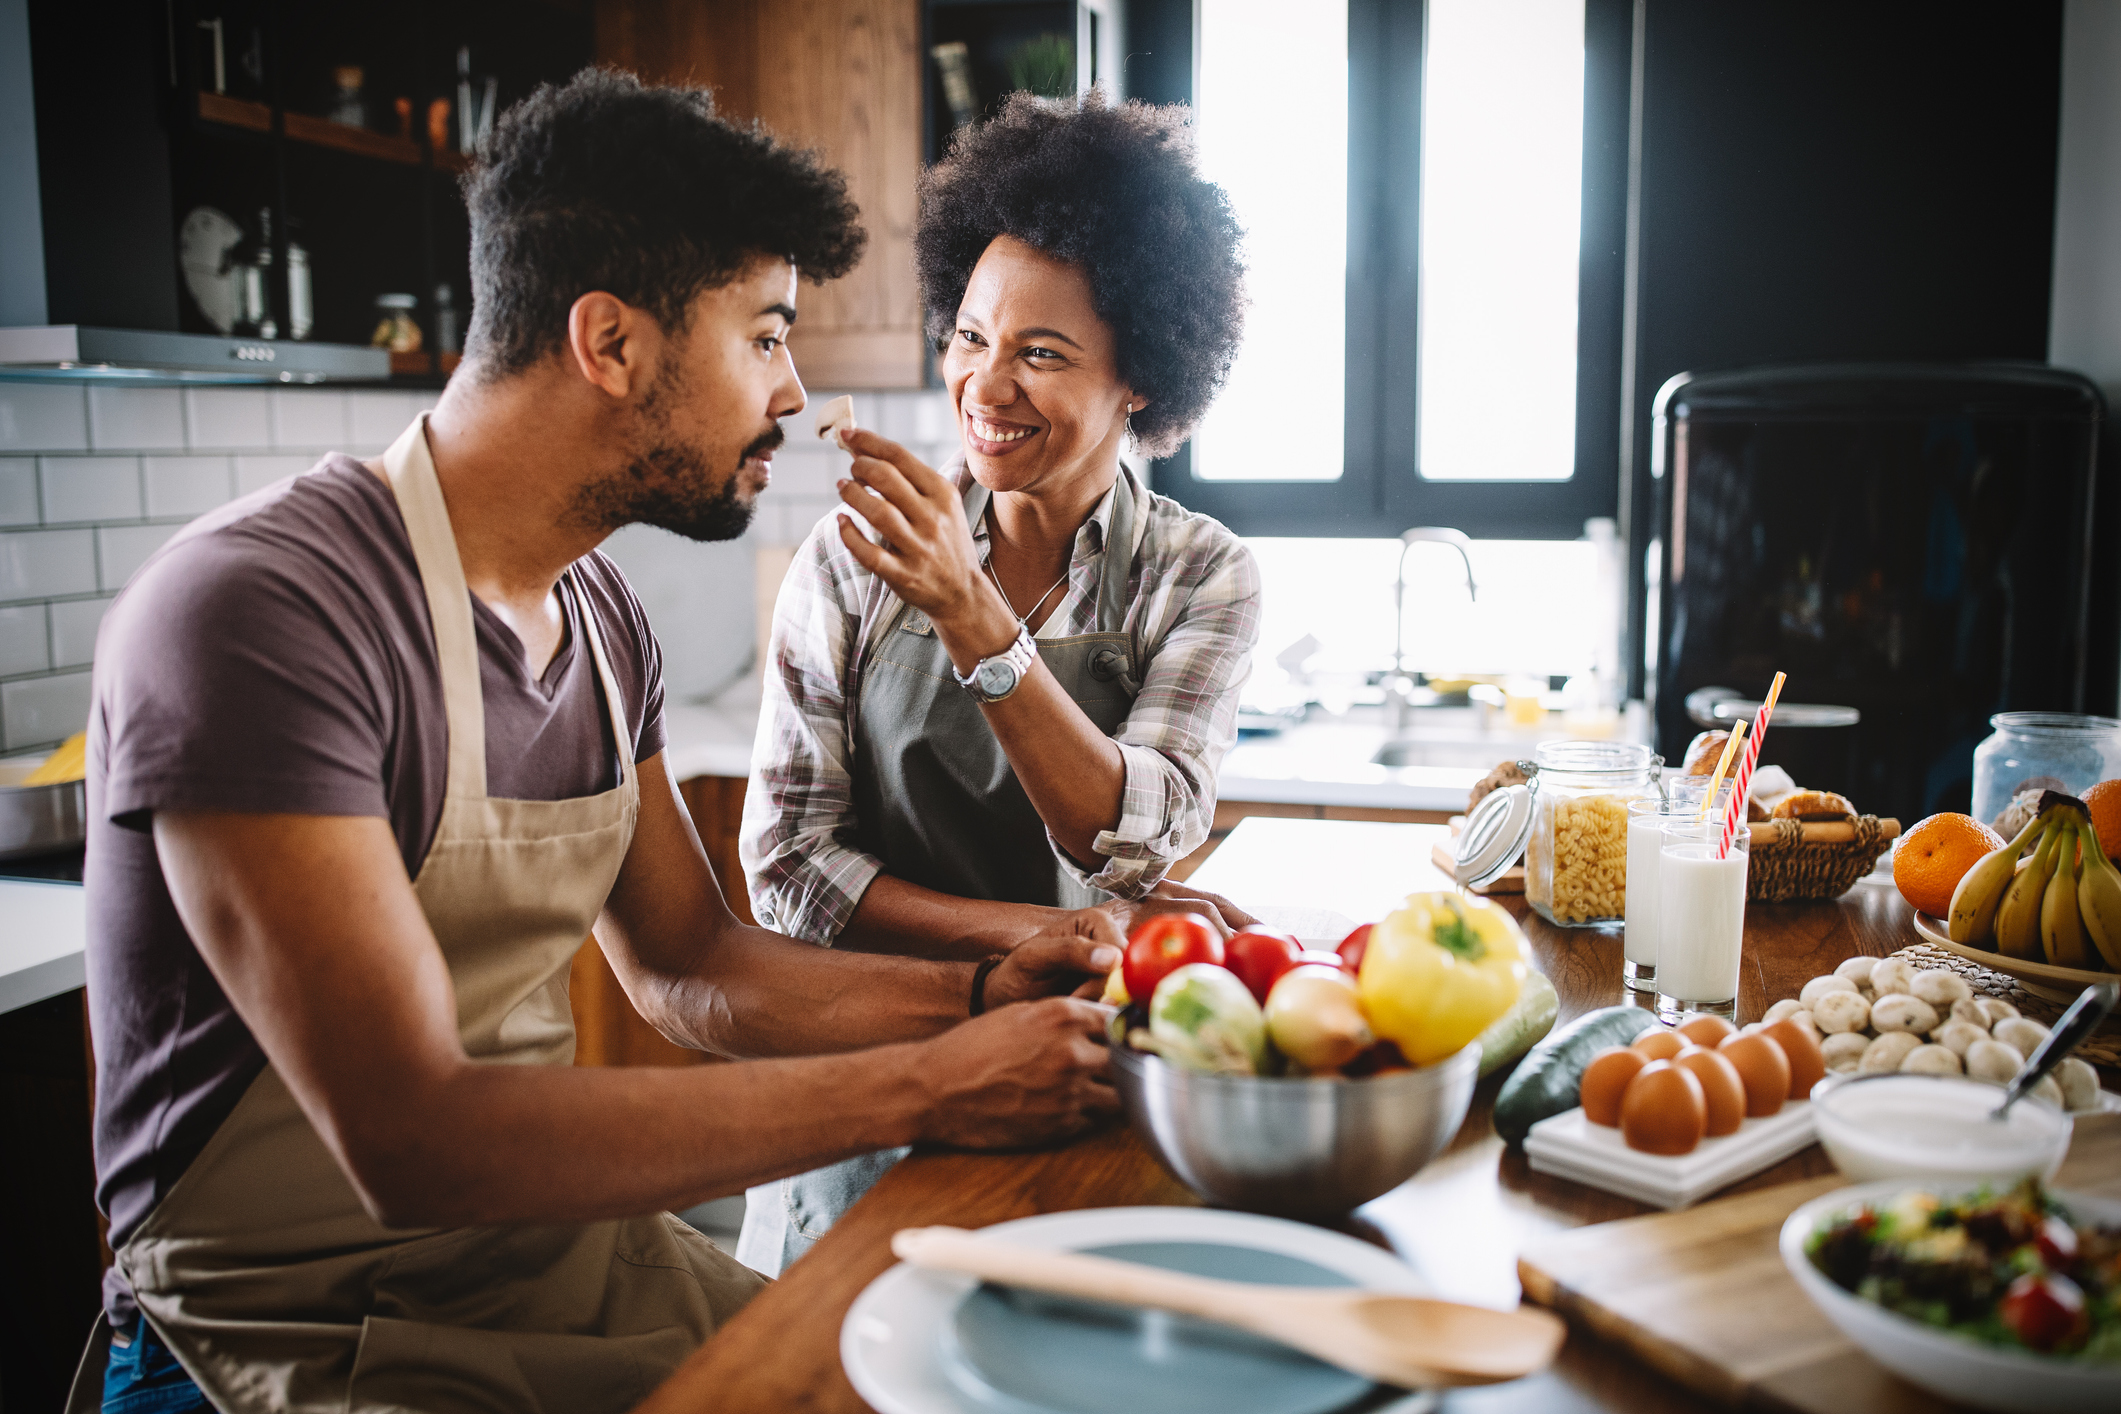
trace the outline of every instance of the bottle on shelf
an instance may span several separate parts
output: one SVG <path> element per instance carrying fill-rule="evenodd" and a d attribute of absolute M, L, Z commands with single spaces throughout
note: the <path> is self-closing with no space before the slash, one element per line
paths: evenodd
<path fill-rule="evenodd" d="M 433 293 L 433 319 L 437 353 L 456 354 L 461 352 L 461 332 L 451 284 L 444 282 L 438 284 Z"/>
<path fill-rule="evenodd" d="M 238 310 L 232 332 L 241 336 L 270 340 L 278 337 L 278 324 L 273 314 L 268 292 L 273 260 L 270 208 L 260 208 L 257 239 L 239 259 Z"/>
<path fill-rule="evenodd" d="M 289 336 L 294 341 L 306 340 L 314 329 L 314 305 L 310 255 L 305 246 L 299 242 L 296 233 L 299 223 L 290 217 L 287 251 Z"/>

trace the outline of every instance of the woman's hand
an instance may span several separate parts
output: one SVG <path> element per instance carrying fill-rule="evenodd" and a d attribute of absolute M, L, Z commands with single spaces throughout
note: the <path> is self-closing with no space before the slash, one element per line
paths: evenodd
<path fill-rule="evenodd" d="M 1129 935 L 1145 918 L 1162 913 L 1195 913 L 1219 928 L 1225 937 L 1238 929 L 1259 922 L 1257 918 L 1218 895 L 1166 879 L 1141 899 L 1112 901 L 1090 910 L 1107 915 L 1123 935 Z"/>
<path fill-rule="evenodd" d="M 838 533 L 850 553 L 908 604 L 928 615 L 950 649 L 963 672 L 979 659 L 1004 650 L 1016 634 L 1017 622 L 985 575 L 957 487 L 895 443 L 869 430 L 844 433 L 843 444 L 855 455 L 850 478 L 839 483 L 840 499 L 874 526 L 884 543 L 873 544 L 842 516 Z"/>
<path fill-rule="evenodd" d="M 1015 946 L 985 980 L 985 1010 L 990 1011 L 1013 1002 L 1042 997 L 1072 994 L 1093 999 L 1101 994 L 1106 976 L 1121 960 L 1126 940 L 1111 918 L 1095 908 L 1063 914 L 1055 925 Z"/>

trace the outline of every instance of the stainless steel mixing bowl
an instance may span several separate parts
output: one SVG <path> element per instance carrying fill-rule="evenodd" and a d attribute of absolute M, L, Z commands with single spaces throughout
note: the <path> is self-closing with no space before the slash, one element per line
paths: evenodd
<path fill-rule="evenodd" d="M 80 846 L 86 835 L 85 784 L 79 780 L 39 786 L 21 786 L 20 781 L 32 772 L 42 759 L 19 758 L 0 763 L 0 861 L 31 857 Z"/>
<path fill-rule="evenodd" d="M 1167 1169 L 1203 1198 L 1230 1208 L 1291 1217 L 1320 1219 L 1340 1216 L 1404 1182 L 1446 1146 L 1465 1119 L 1477 1078 L 1481 1050 L 1476 1042 L 1452 1057 L 1424 1068 L 1352 1080 L 1255 1078 L 1190 1072 L 1121 1045 L 1113 1048 L 1114 1081 L 1133 1125 Z"/>

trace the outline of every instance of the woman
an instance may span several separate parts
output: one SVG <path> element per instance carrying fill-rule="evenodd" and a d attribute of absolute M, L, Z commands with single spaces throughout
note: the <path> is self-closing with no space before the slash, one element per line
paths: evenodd
<path fill-rule="evenodd" d="M 1208 407 L 1236 352 L 1243 317 L 1239 233 L 1221 190 L 1196 176 L 1182 107 L 1108 106 L 1097 94 L 1075 104 L 1014 96 L 924 177 L 915 247 L 930 324 L 963 443 L 963 464 L 941 475 L 875 433 L 852 433 L 843 501 L 800 549 L 777 602 L 765 696 L 740 849 L 759 923 L 817 943 L 951 958 L 1003 953 L 1059 909 L 1079 909 L 1081 927 L 1122 930 L 1144 908 L 1193 907 L 1232 925 L 1250 920 L 1227 904 L 1166 882 L 1167 870 L 1208 838 L 1218 763 L 1234 738 L 1237 698 L 1257 633 L 1259 582 L 1250 554 L 1226 528 L 1147 491 L 1119 459 L 1127 442 L 1151 457 L 1175 451 Z M 770 1274 L 802 1252 L 902 1151 L 890 1151 L 752 1191 L 739 1256 Z"/>

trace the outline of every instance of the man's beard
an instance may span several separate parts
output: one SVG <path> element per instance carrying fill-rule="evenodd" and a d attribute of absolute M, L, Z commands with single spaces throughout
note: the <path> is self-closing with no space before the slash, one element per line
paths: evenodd
<path fill-rule="evenodd" d="M 746 446 L 719 487 L 709 491 L 712 480 L 706 459 L 696 448 L 682 444 L 672 436 L 662 398 L 674 389 L 674 379 L 665 377 L 639 408 L 644 444 L 624 469 L 581 487 L 571 509 L 571 521 L 610 531 L 631 523 L 647 523 L 695 541 L 723 541 L 743 536 L 755 514 L 755 504 L 739 497 L 740 474 L 744 461 L 773 452 L 786 438 L 778 423 Z"/>

